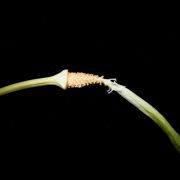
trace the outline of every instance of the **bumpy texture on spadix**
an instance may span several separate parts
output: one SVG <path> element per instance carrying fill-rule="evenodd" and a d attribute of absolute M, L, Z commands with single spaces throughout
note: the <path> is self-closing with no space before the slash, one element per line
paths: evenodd
<path fill-rule="evenodd" d="M 99 77 L 101 76 L 90 74 L 82 73 L 76 72 L 78 73 L 71 72 L 69 73 L 68 74 L 68 80 L 67 87 L 70 88 L 79 88 L 90 85 L 91 84 L 100 84 L 100 85 L 102 84 L 104 79 L 103 80 L 103 76 Z"/>

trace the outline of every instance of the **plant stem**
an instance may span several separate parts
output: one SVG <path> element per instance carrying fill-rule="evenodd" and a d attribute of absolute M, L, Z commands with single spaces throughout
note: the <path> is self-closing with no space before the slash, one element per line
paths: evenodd
<path fill-rule="evenodd" d="M 122 93 L 117 92 L 120 94 L 127 100 L 135 106 L 141 111 L 153 120 L 165 133 L 169 138 L 176 149 L 180 154 L 180 136 L 170 124 L 163 115 L 158 112 L 155 108 L 141 98 L 131 91 L 128 89 L 126 87 L 123 93 L 121 92 Z"/>
<path fill-rule="evenodd" d="M 30 88 L 35 87 L 48 85 L 52 85 L 54 84 L 51 77 L 45 77 L 47 78 L 42 78 L 30 80 L 25 81 L 21 82 L 6 86 L 2 88 L 0 88 L 0 96 L 13 92 L 21 90 Z"/>
<path fill-rule="evenodd" d="M 104 80 L 104 84 L 108 86 L 111 89 L 115 91 L 129 102 L 132 104 L 142 112 L 153 120 L 165 133 L 169 138 L 176 149 L 180 154 L 180 136 L 164 117 L 151 105 L 137 95 L 127 88 L 123 86 L 109 80 Z"/>
<path fill-rule="evenodd" d="M 66 89 L 67 88 L 67 84 L 68 70 L 64 70 L 59 73 L 53 76 L 49 77 L 41 78 L 30 80 L 25 81 L 17 83 L 0 88 L 0 96 L 13 92 L 25 89 L 36 87 L 50 85 L 55 85 L 61 87 L 62 89 Z"/>

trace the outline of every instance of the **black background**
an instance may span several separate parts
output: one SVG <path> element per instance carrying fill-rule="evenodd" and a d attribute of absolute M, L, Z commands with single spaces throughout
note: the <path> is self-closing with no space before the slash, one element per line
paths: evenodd
<path fill-rule="evenodd" d="M 119 83 L 126 86 L 146 100 L 160 111 L 168 120 L 173 127 L 180 133 L 179 97 L 179 40 L 178 17 L 175 8 L 151 5 L 115 5 L 111 7 L 107 5 L 93 5 L 93 9 L 87 5 L 75 4 L 66 6 L 62 5 L 53 6 L 45 5 L 36 6 L 22 5 L 23 8 L 8 7 L 6 11 L 1 13 L 0 68 L 0 86 L 2 87 L 9 84 L 25 80 L 53 75 L 66 68 L 70 71 L 92 73 L 105 76 L 105 78 L 117 78 Z M 19 160 L 23 164 L 32 164 L 39 167 L 54 165 L 57 169 L 62 168 L 66 170 L 70 168 L 89 169 L 89 174 L 97 171 L 103 174 L 110 174 L 110 168 L 116 173 L 121 173 L 125 170 L 131 170 L 135 167 L 143 168 L 152 163 L 158 167 L 170 168 L 179 162 L 179 155 L 161 129 L 133 106 L 114 92 L 108 95 L 106 87 L 93 86 L 80 89 L 69 89 L 65 91 L 53 86 L 25 90 L 0 97 L 0 105 L 1 111 L 0 120 L 2 148 L 7 154 L 1 156 L 17 159 L 12 163 L 14 167 Z M 157 170 L 150 167 L 150 172 Z"/>

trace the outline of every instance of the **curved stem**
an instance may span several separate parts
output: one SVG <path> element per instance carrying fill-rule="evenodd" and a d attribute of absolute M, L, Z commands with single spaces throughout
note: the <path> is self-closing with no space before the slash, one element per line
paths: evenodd
<path fill-rule="evenodd" d="M 50 85 L 54 84 L 52 80 L 52 77 L 47 77 L 45 78 L 41 78 L 30 80 L 25 81 L 17 83 L 10 85 L 0 88 L 0 96 L 13 92 L 21 90 L 30 88 L 35 87 L 41 86 Z"/>
<path fill-rule="evenodd" d="M 169 138 L 176 149 L 180 154 L 180 136 L 170 124 L 163 115 L 158 112 L 155 108 L 141 98 L 131 91 L 128 89 L 126 87 L 123 93 L 121 92 L 122 93 L 117 92 L 120 94 L 127 100 L 135 106 L 141 111 L 153 120 L 165 133 Z"/>
<path fill-rule="evenodd" d="M 68 74 L 68 70 L 65 69 L 59 73 L 53 76 L 49 77 L 41 78 L 30 80 L 25 81 L 17 83 L 0 88 L 0 96 L 13 92 L 25 89 L 36 87 L 50 85 L 54 85 L 58 86 L 63 89 L 65 89 L 67 88 L 67 84 L 68 78 L 67 80 Z"/>
<path fill-rule="evenodd" d="M 58 86 L 63 89 L 65 89 L 67 88 L 68 74 L 68 70 L 66 69 L 53 76 L 49 77 L 34 79 L 21 82 L 17 83 L 7 86 L 0 88 L 0 96 L 13 92 L 34 87 L 50 85 L 54 85 Z"/>
<path fill-rule="evenodd" d="M 169 123 L 165 118 L 165 117 L 160 114 L 155 108 L 144 100 L 134 93 L 127 88 L 123 86 L 109 80 L 105 80 L 104 83 L 106 85 L 111 89 L 115 91 L 123 97 L 137 108 L 142 112 L 152 119 L 165 133 L 169 138 L 176 149 L 180 154 L 180 136 L 175 130 Z"/>

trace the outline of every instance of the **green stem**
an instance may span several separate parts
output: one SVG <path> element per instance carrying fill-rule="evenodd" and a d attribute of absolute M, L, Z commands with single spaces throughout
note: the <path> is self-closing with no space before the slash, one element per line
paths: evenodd
<path fill-rule="evenodd" d="M 124 87 L 124 90 L 118 93 L 122 96 L 132 104 L 138 108 L 141 111 L 153 120 L 165 133 L 169 138 L 176 149 L 180 154 L 180 136 L 170 124 L 163 115 L 158 112 L 155 108 L 144 100 L 128 89 Z"/>
<path fill-rule="evenodd" d="M 104 83 L 106 85 L 111 89 L 115 91 L 123 97 L 137 108 L 142 112 L 153 120 L 165 133 L 169 138 L 176 149 L 180 154 L 180 136 L 175 130 L 169 123 L 165 118 L 163 115 L 162 115 L 151 105 L 137 95 L 127 88 L 123 86 L 109 80 L 105 80 Z"/>
<path fill-rule="evenodd" d="M 25 89 L 36 87 L 50 85 L 55 85 L 63 89 L 65 89 L 67 88 L 67 84 L 68 78 L 67 80 L 68 74 L 68 70 L 65 69 L 59 73 L 53 76 L 49 77 L 41 78 L 30 80 L 25 81 L 17 83 L 0 88 L 0 96 L 13 92 Z"/>
<path fill-rule="evenodd" d="M 52 77 L 45 77 L 47 78 L 42 78 L 30 80 L 25 81 L 17 83 L 10 85 L 0 88 L 0 96 L 13 92 L 21 90 L 30 88 L 35 87 L 48 85 L 52 85 L 55 83 L 52 81 Z"/>

